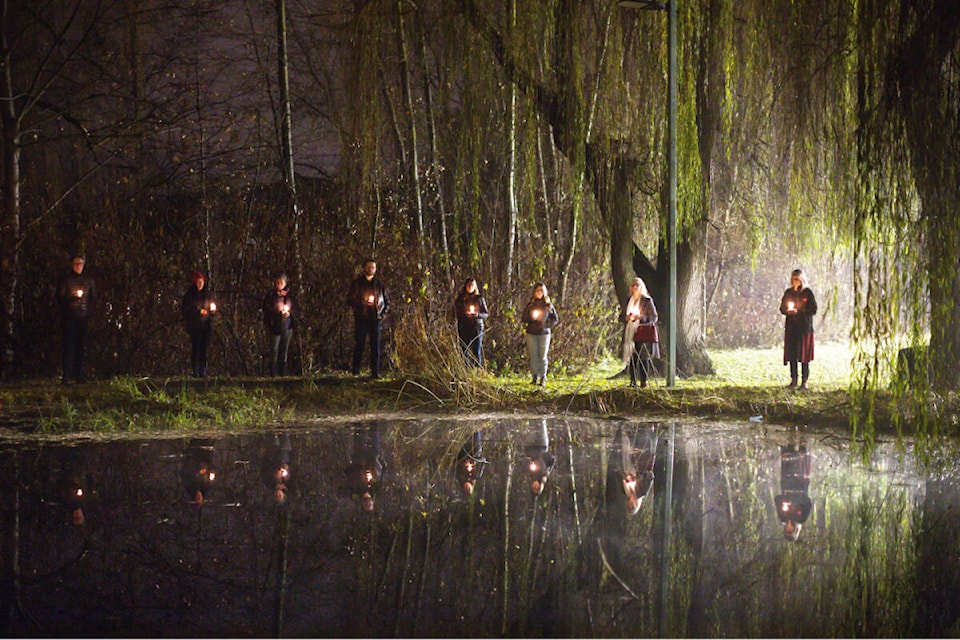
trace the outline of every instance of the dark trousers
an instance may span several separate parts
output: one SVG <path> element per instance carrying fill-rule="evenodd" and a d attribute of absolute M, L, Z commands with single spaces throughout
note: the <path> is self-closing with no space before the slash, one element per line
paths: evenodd
<path fill-rule="evenodd" d="M 380 342 L 381 324 L 379 320 L 370 320 L 355 317 L 355 342 L 352 363 L 352 371 L 354 375 L 358 375 L 360 371 L 360 365 L 362 358 L 365 344 L 369 339 L 370 351 L 370 370 L 373 377 L 380 376 Z"/>
<path fill-rule="evenodd" d="M 270 348 L 268 354 L 270 375 L 285 375 L 289 346 L 292 338 L 293 328 L 286 330 L 280 334 L 269 333 L 269 342 Z"/>
<path fill-rule="evenodd" d="M 468 364 L 476 366 L 482 365 L 482 332 L 478 331 L 473 327 L 466 327 L 458 324 L 458 334 L 464 356 Z"/>
<path fill-rule="evenodd" d="M 63 372 L 62 379 L 66 381 L 73 379 L 80 381 L 84 380 L 85 354 L 85 344 L 87 329 L 87 319 L 68 316 L 63 317 L 62 367 Z"/>
<path fill-rule="evenodd" d="M 635 347 L 630 360 L 630 370 L 631 382 L 635 383 L 638 379 L 643 383 L 647 382 L 649 369 L 652 365 L 652 361 L 645 343 L 639 343 L 635 342 Z"/>
<path fill-rule="evenodd" d="M 798 362 L 792 359 L 789 363 L 791 379 L 795 381 L 798 377 Z M 805 381 L 809 379 L 810 371 L 809 364 L 808 362 L 800 363 L 800 369 L 802 376 L 802 380 Z"/>
<path fill-rule="evenodd" d="M 195 377 L 205 377 L 207 368 L 207 351 L 212 333 L 212 329 L 205 329 L 198 331 L 190 331 L 189 334 L 191 342 L 191 363 L 192 375 Z"/>

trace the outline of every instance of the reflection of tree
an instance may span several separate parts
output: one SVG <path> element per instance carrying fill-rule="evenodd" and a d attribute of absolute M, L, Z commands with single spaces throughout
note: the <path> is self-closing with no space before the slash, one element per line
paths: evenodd
<path fill-rule="evenodd" d="M 8 617 L 10 635 L 155 635 L 158 628 L 171 635 L 402 636 L 657 636 L 659 595 L 667 593 L 663 632 L 677 636 L 950 635 L 950 619 L 936 616 L 955 603 L 944 590 L 956 585 L 956 567 L 938 556 L 938 548 L 956 547 L 955 483 L 929 484 L 921 502 L 914 477 L 893 458 L 871 471 L 849 460 L 846 451 L 812 440 L 810 448 L 817 458 L 816 508 L 796 546 L 783 543 L 772 500 L 779 491 L 778 438 L 702 425 L 676 431 L 673 500 L 667 503 L 667 439 L 661 432 L 652 501 L 629 517 L 622 485 L 623 438 L 615 438 L 617 422 L 569 418 L 546 421 L 556 466 L 542 495 L 533 498 L 516 465 L 529 421 L 491 418 L 479 424 L 460 420 L 381 422 L 382 446 L 390 464 L 376 512 L 363 513 L 343 488 L 343 469 L 356 425 L 290 434 L 291 446 L 285 453 L 296 476 L 296 489 L 280 508 L 261 474 L 275 452 L 260 435 L 216 439 L 212 463 L 220 471 L 214 497 L 198 510 L 188 503 L 178 478 L 186 440 L 85 444 L 85 470 L 93 498 L 83 528 L 71 525 L 61 501 L 51 502 L 66 453 L 59 445 L 3 457 L 4 576 L 15 558 L 7 551 L 16 533 L 24 615 Z M 480 428 L 487 468 L 472 497 L 453 487 L 451 469 L 464 443 Z M 666 588 L 661 589 L 658 550 L 671 540 Z M 668 503 L 674 513 L 668 521 L 660 515 Z M 4 605 L 12 602 L 7 579 Z"/>

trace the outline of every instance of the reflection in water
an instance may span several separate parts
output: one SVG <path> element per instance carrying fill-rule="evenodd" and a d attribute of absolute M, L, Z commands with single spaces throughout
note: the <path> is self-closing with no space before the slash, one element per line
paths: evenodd
<path fill-rule="evenodd" d="M 261 468 L 261 476 L 264 483 L 270 491 L 276 503 L 281 505 L 286 502 L 288 492 L 292 481 L 291 460 L 292 447 L 289 434 L 281 432 L 277 434 L 266 436 L 267 440 Z"/>
<path fill-rule="evenodd" d="M 457 456 L 455 467 L 455 475 L 458 487 L 467 495 L 473 495 L 478 480 L 482 476 L 484 468 L 489 463 L 483 456 L 483 445 L 481 432 L 477 430 L 472 433 L 470 438 L 461 448 Z"/>
<path fill-rule="evenodd" d="M 655 476 L 653 470 L 656 457 L 658 438 L 655 426 L 647 425 L 636 430 L 631 439 L 623 429 L 618 430 L 617 438 L 620 442 L 621 450 L 621 474 L 622 488 L 626 497 L 627 507 L 631 515 L 636 514 L 639 510 L 643 500 L 648 496 L 653 484 Z"/>
<path fill-rule="evenodd" d="M 525 437 L 524 454 L 521 460 L 521 467 L 527 479 L 531 493 L 536 496 L 543 492 L 548 478 L 555 465 L 556 457 L 548 451 L 550 443 L 547 428 L 547 421 L 545 417 L 537 420 Z"/>
<path fill-rule="evenodd" d="M 955 446 L 929 457 L 939 465 L 924 470 L 892 444 L 883 443 L 869 465 L 850 453 L 848 442 L 805 429 L 800 440 L 792 432 L 700 422 L 680 427 L 583 418 L 413 420 L 222 437 L 203 442 L 165 439 L 0 450 L 3 520 L 2 633 L 12 636 L 427 636 L 682 637 L 955 636 L 960 634 L 960 534 L 960 479 Z M 816 501 L 797 543 L 785 544 L 777 497 Z M 549 486 L 531 502 L 531 483 L 517 468 L 518 443 L 524 454 L 551 454 Z M 451 470 L 472 455 L 487 468 L 471 499 L 463 499 L 462 481 L 450 492 Z M 359 482 L 354 495 L 378 496 L 376 510 L 365 514 L 344 491 L 344 467 L 350 463 L 377 480 Z M 84 487 L 84 527 L 73 526 L 63 489 L 74 484 Z M 809 478 L 809 466 L 785 464 L 780 451 L 817 460 L 813 496 L 791 483 Z M 214 496 L 205 496 L 202 510 L 184 509 L 183 494 L 209 493 L 211 469 L 217 469 Z M 638 479 L 635 506 L 623 482 L 631 473 Z M 189 484 L 202 469 L 208 470 L 201 488 Z M 651 489 L 641 488 L 647 471 L 657 474 Z M 384 457 L 390 460 L 389 482 L 383 479 Z"/>
<path fill-rule="evenodd" d="M 69 513 L 72 524 L 80 526 L 85 523 L 84 505 L 88 502 L 85 475 L 85 450 L 79 447 L 72 447 L 66 450 L 62 469 L 60 471 L 59 491 L 61 498 Z"/>
<path fill-rule="evenodd" d="M 213 464 L 214 441 L 210 439 L 198 439 L 190 440 L 183 458 L 183 462 L 180 471 L 180 477 L 184 491 L 193 504 L 198 507 L 202 506 L 217 478 L 217 474 Z"/>
<path fill-rule="evenodd" d="M 376 424 L 365 430 L 356 430 L 353 439 L 353 447 L 350 462 L 344 471 L 348 487 L 353 493 L 361 496 L 361 503 L 364 511 L 371 513 L 374 509 L 374 501 L 380 485 L 382 475 L 386 468 L 386 464 L 381 453 L 380 436 L 380 425 Z"/>
<path fill-rule="evenodd" d="M 808 495 L 811 469 L 810 455 L 805 445 L 799 445 L 799 451 L 793 443 L 780 447 L 780 482 L 781 494 L 775 497 L 778 518 L 784 525 L 784 537 L 791 542 L 798 540 L 800 531 L 810 514 L 813 504 Z"/>

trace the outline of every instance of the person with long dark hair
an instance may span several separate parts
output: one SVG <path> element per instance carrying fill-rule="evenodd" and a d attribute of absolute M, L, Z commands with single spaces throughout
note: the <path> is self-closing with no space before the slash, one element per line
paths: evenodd
<path fill-rule="evenodd" d="M 533 384 L 544 386 L 548 367 L 548 355 L 551 338 L 551 330 L 559 323 L 559 316 L 551 301 L 546 287 L 541 281 L 534 285 L 532 296 L 522 312 L 522 320 L 525 325 L 526 331 L 525 338 Z"/>
<path fill-rule="evenodd" d="M 454 303 L 454 310 L 457 320 L 458 337 L 465 357 L 468 363 L 475 366 L 481 366 L 483 361 L 482 341 L 484 328 L 484 321 L 489 314 L 485 300 L 481 293 L 477 280 L 471 277 L 465 281 Z"/>
<path fill-rule="evenodd" d="M 182 299 L 181 312 L 185 327 L 191 342 L 191 369 L 193 377 L 201 378 L 206 376 L 207 370 L 207 351 L 212 334 L 213 326 L 212 318 L 217 312 L 217 306 L 210 291 L 206 286 L 206 277 L 199 271 L 194 271 L 191 275 L 191 285 L 186 291 Z"/>

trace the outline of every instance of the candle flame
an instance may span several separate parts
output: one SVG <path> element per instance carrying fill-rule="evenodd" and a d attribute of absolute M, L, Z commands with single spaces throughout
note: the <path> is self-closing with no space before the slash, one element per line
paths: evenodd
<path fill-rule="evenodd" d="M 538 470 L 538 466 L 536 462 L 531 461 L 529 465 L 529 468 L 531 472 L 535 472 Z"/>
<path fill-rule="evenodd" d="M 790 502 L 784 502 L 782 505 L 781 510 L 784 512 L 788 512 L 792 506 Z"/>
<path fill-rule="evenodd" d="M 84 494 L 83 489 L 78 487 L 75 491 L 75 494 L 77 498 L 83 497 Z"/>
<path fill-rule="evenodd" d="M 465 465 L 466 471 L 469 473 L 473 471 L 474 467 L 473 461 L 472 463 L 468 461 Z"/>
<path fill-rule="evenodd" d="M 536 319 L 539 318 L 540 314 L 539 310 L 533 310 L 531 313 L 532 318 Z"/>
<path fill-rule="evenodd" d="M 374 297 L 375 296 L 372 295 L 368 296 L 368 302 L 369 304 L 373 304 L 374 302 Z"/>
<path fill-rule="evenodd" d="M 209 481 L 213 482 L 216 478 L 216 472 L 211 470 L 208 475 Z"/>
<path fill-rule="evenodd" d="M 217 310 L 217 306 L 215 302 L 211 302 L 209 306 L 210 310 L 215 312 Z"/>
<path fill-rule="evenodd" d="M 371 471 L 368 469 L 365 473 L 365 478 L 368 483 L 373 481 L 373 475 Z"/>
<path fill-rule="evenodd" d="M 76 293 L 76 295 L 79 299 L 79 297 L 83 297 L 84 293 L 85 292 L 81 289 L 78 289 Z"/>

